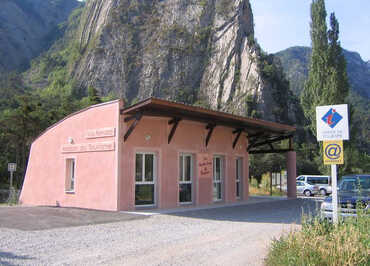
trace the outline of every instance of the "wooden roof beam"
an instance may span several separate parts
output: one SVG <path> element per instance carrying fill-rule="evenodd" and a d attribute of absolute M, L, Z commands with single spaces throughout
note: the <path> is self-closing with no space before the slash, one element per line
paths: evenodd
<path fill-rule="evenodd" d="M 273 143 L 290 138 L 292 137 L 292 135 L 288 135 L 286 136 L 282 136 L 273 138 L 263 141 L 255 143 L 253 143 L 249 145 L 248 146 L 248 151 L 252 148 L 254 148 L 260 146 L 267 145 Z"/>
<path fill-rule="evenodd" d="M 168 143 L 169 145 L 174 135 L 176 130 L 179 123 L 182 119 L 180 118 L 174 118 L 169 121 L 168 122 L 169 125 L 173 124 L 172 128 L 168 137 Z"/>
<path fill-rule="evenodd" d="M 293 150 L 289 149 L 270 149 L 268 150 L 254 150 L 247 152 L 250 154 L 258 154 L 275 153 L 285 153 Z"/>
<path fill-rule="evenodd" d="M 207 147 L 211 137 L 214 129 L 217 126 L 214 124 L 207 124 L 206 128 L 208 131 L 208 133 L 206 139 L 206 147 Z"/>
<path fill-rule="evenodd" d="M 141 119 L 143 115 L 142 113 L 137 113 L 131 117 L 127 117 L 129 118 L 127 121 L 127 122 L 131 120 L 135 119 L 135 120 L 128 129 L 124 136 L 124 142 L 127 141 L 128 138 L 131 134 Z"/>
<path fill-rule="evenodd" d="M 237 134 L 237 135 L 233 142 L 233 149 L 235 149 L 235 147 L 240 137 L 242 132 L 243 132 L 243 129 L 237 129 L 233 131 L 233 134 Z"/>

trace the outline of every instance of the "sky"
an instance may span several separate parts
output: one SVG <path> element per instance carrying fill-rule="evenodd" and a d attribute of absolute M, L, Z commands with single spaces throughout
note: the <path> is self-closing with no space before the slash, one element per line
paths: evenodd
<path fill-rule="evenodd" d="M 292 46 L 311 46 L 310 33 L 310 5 L 313 0 L 250 0 L 254 15 L 255 33 L 255 37 L 263 50 L 270 53 L 274 53 L 283 50 Z M 364 61 L 370 60 L 370 0 L 326 0 L 326 9 L 329 19 L 330 13 L 334 12 L 339 23 L 340 39 L 342 48 L 359 53 Z"/>

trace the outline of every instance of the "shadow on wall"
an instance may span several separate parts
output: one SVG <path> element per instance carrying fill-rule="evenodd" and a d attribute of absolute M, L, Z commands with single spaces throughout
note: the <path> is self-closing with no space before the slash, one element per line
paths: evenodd
<path fill-rule="evenodd" d="M 10 266 L 17 265 L 12 263 L 12 260 L 17 260 L 19 263 L 19 260 L 23 260 L 28 261 L 27 264 L 31 263 L 30 262 L 29 260 L 34 260 L 35 258 L 27 256 L 22 256 L 16 255 L 10 252 L 4 252 L 0 250 L 0 265 Z"/>
<path fill-rule="evenodd" d="M 303 216 L 313 216 L 318 214 L 319 210 L 319 203 L 308 199 L 297 199 L 293 200 L 284 200 L 264 202 L 246 205 L 199 210 L 168 214 L 173 216 L 186 217 L 226 221 L 244 222 L 263 223 L 301 224 Z"/>

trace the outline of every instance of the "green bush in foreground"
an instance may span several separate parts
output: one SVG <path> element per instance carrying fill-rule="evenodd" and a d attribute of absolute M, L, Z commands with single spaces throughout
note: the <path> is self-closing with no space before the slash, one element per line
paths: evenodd
<path fill-rule="evenodd" d="M 357 219 L 353 218 L 342 221 L 338 226 L 334 226 L 328 222 L 316 220 L 309 222 L 307 221 L 303 222 L 302 231 L 292 232 L 273 241 L 268 256 L 265 261 L 267 266 L 282 265 L 330 265 L 334 266 L 343 265 L 370 265 L 370 243 L 369 232 L 370 216 L 360 215 Z"/>

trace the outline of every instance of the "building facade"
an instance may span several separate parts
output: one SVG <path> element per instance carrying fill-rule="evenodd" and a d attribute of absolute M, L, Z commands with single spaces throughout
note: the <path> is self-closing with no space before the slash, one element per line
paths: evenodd
<path fill-rule="evenodd" d="M 21 204 L 87 208 L 114 211 L 148 208 L 174 208 L 184 206 L 194 206 L 243 201 L 248 200 L 249 152 L 265 142 L 291 137 L 295 129 L 289 126 L 260 120 L 246 118 L 157 99 L 151 98 L 124 109 L 123 102 L 119 100 L 92 106 L 68 116 L 48 129 L 35 140 L 32 145 L 26 174 L 20 198 Z M 295 197 L 295 153 L 291 149 L 287 151 L 288 175 L 288 195 Z"/>

